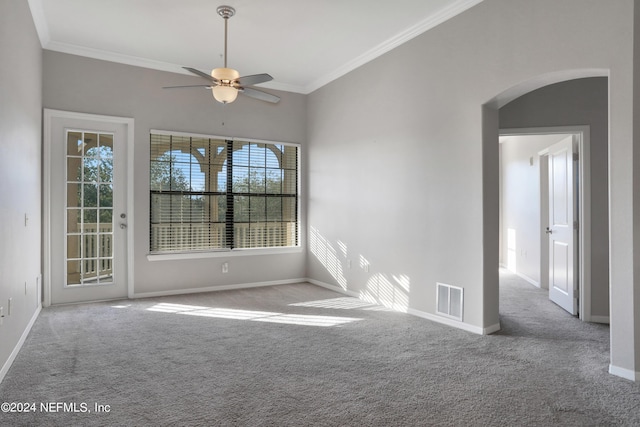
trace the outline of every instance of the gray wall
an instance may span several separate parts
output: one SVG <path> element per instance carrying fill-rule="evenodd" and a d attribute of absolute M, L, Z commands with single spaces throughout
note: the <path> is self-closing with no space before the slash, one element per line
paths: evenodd
<path fill-rule="evenodd" d="M 46 108 L 107 115 L 130 117 L 135 120 L 134 189 L 134 219 L 128 223 L 134 230 L 134 292 L 138 294 L 287 280 L 305 278 L 305 252 L 287 254 L 158 261 L 148 261 L 149 240 L 149 130 L 154 129 L 188 132 L 220 136 L 252 138 L 277 141 L 305 143 L 306 100 L 304 94 L 278 93 L 283 99 L 275 105 L 240 96 L 236 102 L 225 106 L 215 102 L 210 92 L 201 89 L 163 90 L 162 86 L 202 83 L 202 79 L 198 78 L 108 62 L 44 50 L 43 103 Z M 229 273 L 221 274 L 222 262 L 229 262 Z"/>
<path fill-rule="evenodd" d="M 632 118 L 633 55 L 634 1 L 556 0 L 488 0 L 309 95 L 308 109 L 309 177 L 309 277 L 383 300 L 406 302 L 410 309 L 435 314 L 436 281 L 465 288 L 464 323 L 491 331 L 498 323 L 498 126 L 498 108 L 518 96 L 545 85 L 575 78 L 610 75 L 610 132 L 611 162 L 619 164 L 610 176 L 612 213 L 612 256 L 621 256 L 612 266 L 612 286 L 619 290 L 611 305 L 617 312 L 619 335 L 612 333 L 612 364 L 635 370 L 635 353 L 640 354 L 640 343 L 633 343 L 634 329 L 640 325 L 628 300 L 634 293 L 633 227 L 634 210 L 628 201 L 633 199 L 632 158 L 633 123 Z M 369 272 L 359 266 L 360 257 L 369 261 Z M 617 325 L 612 315 L 612 331 Z"/>
<path fill-rule="evenodd" d="M 0 329 L 0 381 L 9 358 L 39 307 L 39 286 L 41 242 L 41 171 L 41 103 L 42 53 L 27 1 L 0 0 L 0 92 L 0 306 L 4 307 L 5 318 Z M 8 301 L 11 297 L 13 303 L 12 314 L 8 316 Z M 25 215 L 29 217 L 25 227 Z"/>
<path fill-rule="evenodd" d="M 592 315 L 609 317 L 609 244 L 608 191 L 608 78 L 592 78 L 575 80 L 556 84 L 536 90 L 513 101 L 500 109 L 500 128 L 519 128 L 590 125 L 591 163 L 591 209 L 592 261 L 590 266 L 592 281 Z"/>

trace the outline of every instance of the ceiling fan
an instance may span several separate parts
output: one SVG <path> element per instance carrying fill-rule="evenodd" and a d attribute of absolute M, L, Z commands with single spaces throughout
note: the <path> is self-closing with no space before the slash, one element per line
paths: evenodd
<path fill-rule="evenodd" d="M 277 103 L 280 99 L 279 97 L 250 87 L 250 86 L 270 81 L 274 78 L 267 73 L 245 76 L 241 77 L 238 71 L 231 68 L 227 68 L 227 41 L 228 19 L 236 13 L 234 7 L 222 5 L 217 8 L 217 12 L 224 20 L 225 25 L 224 30 L 224 68 L 214 68 L 210 74 L 201 71 L 190 67 L 182 67 L 190 72 L 211 81 L 212 84 L 206 85 L 170 86 L 163 88 L 165 89 L 193 87 L 201 87 L 212 90 L 213 95 L 216 100 L 224 104 L 230 103 L 234 101 L 239 93 L 257 99 L 272 103 Z"/>

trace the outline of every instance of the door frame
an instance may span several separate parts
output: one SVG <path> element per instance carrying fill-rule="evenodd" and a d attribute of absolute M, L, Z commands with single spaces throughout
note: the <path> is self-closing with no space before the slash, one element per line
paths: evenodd
<path fill-rule="evenodd" d="M 499 136 L 514 136 L 555 134 L 578 135 L 578 241 L 576 247 L 578 251 L 579 309 L 579 318 L 583 321 L 592 322 L 591 309 L 591 189 L 590 136 L 590 125 L 578 125 L 574 126 L 517 128 L 499 129 Z M 546 236 L 541 229 L 540 238 L 541 255 L 540 260 L 540 266 L 541 288 L 543 283 L 545 273 L 548 273 L 548 256 L 544 256 L 543 248 L 548 244 Z M 541 212 L 546 207 L 541 203 L 540 219 L 548 217 L 548 213 Z M 547 155 L 549 150 L 543 150 L 538 153 L 540 157 Z"/>
<path fill-rule="evenodd" d="M 133 184 L 134 164 L 133 160 L 134 152 L 134 119 L 130 118 L 65 111 L 45 108 L 43 112 L 43 180 L 42 187 L 43 201 L 43 279 L 42 283 L 43 289 L 43 306 L 47 307 L 51 305 L 51 257 L 52 253 L 51 240 L 52 225 L 51 220 L 51 182 L 50 178 L 52 169 L 52 122 L 56 119 L 75 119 L 120 124 L 126 127 L 125 137 L 126 153 L 126 168 L 128 177 L 126 187 L 126 192 L 128 223 L 126 231 L 126 239 L 127 255 L 125 259 L 126 266 L 127 294 L 130 299 L 134 294 L 133 280 L 134 276 L 133 249 L 134 223 L 133 219 L 134 209 Z"/>

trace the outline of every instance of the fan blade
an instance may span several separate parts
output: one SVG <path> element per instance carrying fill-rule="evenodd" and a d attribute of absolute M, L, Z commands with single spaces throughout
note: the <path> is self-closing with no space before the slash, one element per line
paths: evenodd
<path fill-rule="evenodd" d="M 211 75 L 196 69 L 188 67 L 182 67 L 186 70 L 191 72 L 192 73 L 207 79 L 214 82 L 214 83 L 218 83 L 219 81 Z"/>
<path fill-rule="evenodd" d="M 235 79 L 239 86 L 250 86 L 266 82 L 273 80 L 273 77 L 268 74 L 264 73 L 260 74 L 245 76 Z"/>
<path fill-rule="evenodd" d="M 163 87 L 163 89 L 185 88 L 196 88 L 194 87 L 210 89 L 213 87 L 210 85 L 184 85 L 182 86 L 171 86 Z"/>
<path fill-rule="evenodd" d="M 279 102 L 280 98 L 279 97 L 253 88 L 239 87 L 238 91 L 243 94 L 253 98 L 268 102 L 275 103 Z"/>

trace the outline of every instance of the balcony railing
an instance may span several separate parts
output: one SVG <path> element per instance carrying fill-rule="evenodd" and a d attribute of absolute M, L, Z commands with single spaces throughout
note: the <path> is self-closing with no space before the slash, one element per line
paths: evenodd
<path fill-rule="evenodd" d="M 83 232 L 80 236 L 82 240 L 82 250 L 80 251 L 76 248 L 67 248 L 68 253 L 80 253 L 81 259 L 68 258 L 67 271 L 67 284 L 71 285 L 80 284 L 88 284 L 100 282 L 104 283 L 108 282 L 112 282 L 113 268 L 113 234 L 112 224 L 108 223 L 107 224 L 85 223 L 82 228 Z M 78 241 L 80 240 L 69 239 L 70 244 Z"/>
<path fill-rule="evenodd" d="M 103 282 L 111 282 L 113 273 L 113 231 L 112 224 L 83 224 L 81 259 L 69 259 L 67 276 L 69 285 Z M 226 248 L 225 223 L 199 224 L 201 223 L 179 224 L 151 224 L 151 244 L 152 252 L 174 252 L 222 249 Z M 297 222 L 256 222 L 252 223 L 234 223 L 234 248 L 255 248 L 295 246 L 297 242 Z M 70 250 L 72 254 L 78 251 Z"/>
<path fill-rule="evenodd" d="M 191 251 L 227 248 L 225 231 L 227 226 L 223 223 L 201 224 L 202 223 L 180 224 L 151 224 L 151 252 Z M 297 242 L 297 222 L 254 222 L 250 223 L 234 223 L 234 248 L 254 248 L 294 246 Z"/>

